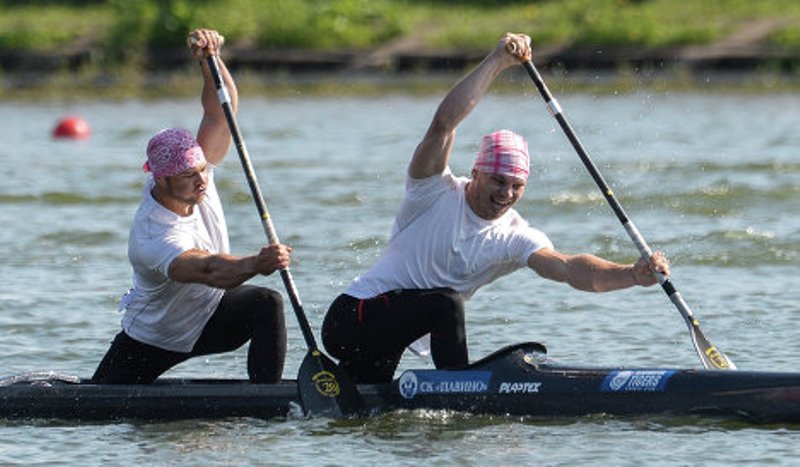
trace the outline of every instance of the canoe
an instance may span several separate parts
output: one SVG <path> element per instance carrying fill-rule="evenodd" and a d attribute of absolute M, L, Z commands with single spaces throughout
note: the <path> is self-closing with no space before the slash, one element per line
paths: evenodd
<path fill-rule="evenodd" d="M 357 386 L 365 404 L 364 417 L 402 409 L 425 409 L 533 417 L 577 417 L 595 414 L 619 416 L 690 415 L 739 419 L 754 423 L 800 423 L 800 373 L 662 368 L 593 368 L 565 365 L 548 359 L 544 345 L 531 342 L 508 346 L 465 368 L 456 370 L 407 370 L 391 383 Z M 245 380 L 161 378 L 148 385 L 116 385 L 92 384 L 81 378 L 49 372 L 36 372 L 0 378 L 0 418 L 11 419 L 119 420 L 123 419 L 160 420 L 235 417 L 272 418 L 300 414 L 296 381 L 287 380 L 277 384 L 254 384 Z"/>

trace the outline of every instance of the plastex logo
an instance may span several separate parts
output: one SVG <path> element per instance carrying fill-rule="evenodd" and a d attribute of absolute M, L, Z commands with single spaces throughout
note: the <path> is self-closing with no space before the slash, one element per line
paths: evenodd
<path fill-rule="evenodd" d="M 315 387 L 320 394 L 327 397 L 337 397 L 340 393 L 340 388 L 335 376 L 330 372 L 324 370 L 315 374 L 312 378 Z"/>
<path fill-rule="evenodd" d="M 527 394 L 538 393 L 542 385 L 542 382 L 533 382 L 526 381 L 522 382 L 501 382 L 497 393 L 506 394 Z"/>

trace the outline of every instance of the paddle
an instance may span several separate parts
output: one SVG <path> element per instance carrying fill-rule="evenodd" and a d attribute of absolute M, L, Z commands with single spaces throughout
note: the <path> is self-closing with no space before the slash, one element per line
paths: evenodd
<path fill-rule="evenodd" d="M 339 418 L 355 415 L 361 410 L 362 400 L 354 383 L 336 364 L 319 349 L 304 311 L 289 268 L 280 270 L 280 275 L 288 294 L 308 349 L 299 369 L 297 380 L 300 401 L 305 414 Z M 218 95 L 243 168 L 265 232 L 270 244 L 278 244 L 279 240 L 269 215 L 246 148 L 231 107 L 229 92 L 221 77 L 216 55 L 208 55 L 207 61 L 216 86 Z"/>
<path fill-rule="evenodd" d="M 532 61 L 522 59 L 522 64 L 530 76 L 546 104 L 551 114 L 557 121 L 619 220 L 643 258 L 648 259 L 652 256 L 652 251 L 634 224 L 628 217 L 620 204 L 596 167 L 564 116 L 560 105 L 550 92 Z M 732 361 L 712 344 L 700 329 L 699 323 L 686 303 L 669 278 L 660 273 L 656 272 L 659 283 L 664 291 L 683 317 L 689 328 L 694 346 L 705 368 L 731 370 L 736 368 Z M 516 55 L 514 45 L 509 42 L 509 51 Z"/>

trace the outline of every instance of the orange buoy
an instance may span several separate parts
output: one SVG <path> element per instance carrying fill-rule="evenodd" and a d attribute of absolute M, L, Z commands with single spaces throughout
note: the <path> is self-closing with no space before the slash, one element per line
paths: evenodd
<path fill-rule="evenodd" d="M 86 120 L 78 116 L 69 116 L 60 120 L 53 131 L 53 138 L 79 139 L 89 139 L 91 132 L 91 128 Z"/>

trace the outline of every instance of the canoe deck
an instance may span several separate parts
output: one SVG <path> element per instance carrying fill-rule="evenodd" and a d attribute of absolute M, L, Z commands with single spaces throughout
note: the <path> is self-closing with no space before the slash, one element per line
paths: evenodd
<path fill-rule="evenodd" d="M 366 407 L 365 417 L 400 409 L 450 410 L 478 414 L 493 414 L 538 417 L 570 417 L 600 414 L 628 416 L 655 415 L 698 415 L 742 419 L 750 422 L 800 423 L 800 373 L 791 373 L 655 368 L 586 368 L 556 364 L 547 359 L 545 347 L 535 343 L 525 343 L 506 347 L 462 370 L 408 370 L 391 383 L 358 386 Z M 0 418 L 11 419 L 117 420 L 124 419 L 153 420 L 238 417 L 276 418 L 300 413 L 296 380 L 286 380 L 277 384 L 254 384 L 245 380 L 162 378 L 148 385 L 118 385 L 92 384 L 73 376 L 43 372 L 0 378 Z"/>

